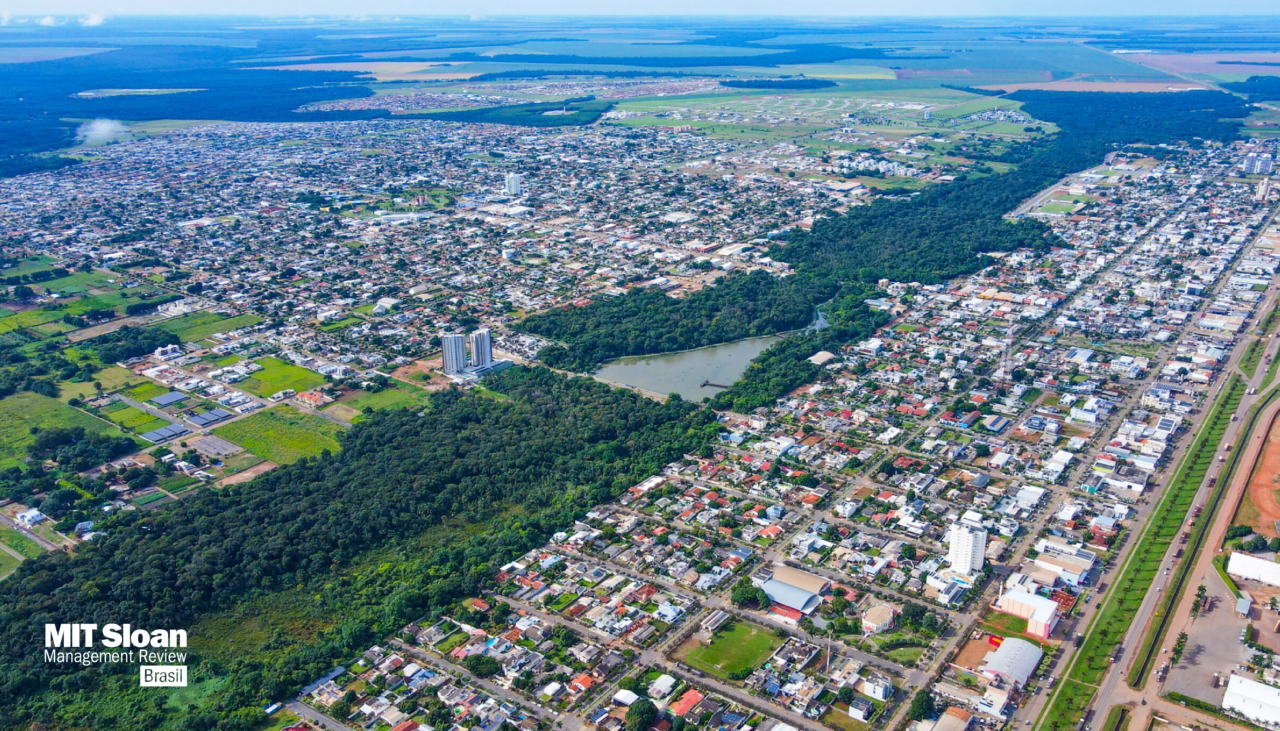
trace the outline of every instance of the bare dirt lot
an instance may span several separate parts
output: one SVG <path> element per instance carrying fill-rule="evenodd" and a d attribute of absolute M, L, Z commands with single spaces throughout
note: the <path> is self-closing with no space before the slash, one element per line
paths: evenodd
<path fill-rule="evenodd" d="M 1277 537 L 1276 521 L 1280 519 L 1280 454 L 1280 420 L 1276 421 L 1268 435 L 1264 449 L 1251 476 L 1247 491 L 1233 519 L 1233 523 L 1248 525 L 1258 533 L 1270 537 Z"/>

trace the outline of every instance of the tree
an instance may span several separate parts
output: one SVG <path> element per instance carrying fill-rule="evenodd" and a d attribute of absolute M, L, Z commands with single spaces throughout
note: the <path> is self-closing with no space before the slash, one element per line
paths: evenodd
<path fill-rule="evenodd" d="M 908 560 L 915 560 L 917 556 L 917 550 L 915 546 L 911 544 L 905 544 L 902 548 L 900 554 L 903 559 Z"/>
<path fill-rule="evenodd" d="M 626 714 L 625 719 L 627 731 L 645 731 L 658 719 L 658 710 L 652 702 L 645 698 L 640 698 L 631 705 Z"/>
<path fill-rule="evenodd" d="M 495 659 L 486 655 L 471 655 L 464 660 L 464 665 L 470 672 L 479 677 L 484 678 L 494 675 L 501 671 L 501 664 Z"/>
<path fill-rule="evenodd" d="M 908 717 L 913 720 L 923 720 L 934 717 L 936 711 L 935 704 L 931 695 L 927 689 L 920 689 L 913 699 L 908 711 Z"/>

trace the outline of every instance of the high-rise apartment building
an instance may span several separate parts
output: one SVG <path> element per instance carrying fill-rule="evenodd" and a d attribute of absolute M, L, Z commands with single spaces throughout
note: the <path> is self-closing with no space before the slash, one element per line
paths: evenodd
<path fill-rule="evenodd" d="M 443 362 L 443 370 L 446 375 L 458 375 L 467 365 L 467 359 L 466 336 L 459 334 L 444 334 L 442 338 Z"/>
<path fill-rule="evenodd" d="M 471 333 L 470 338 L 471 358 L 470 362 L 472 366 L 486 366 L 492 364 L 492 349 L 491 334 L 489 328 L 484 328 Z"/>
<path fill-rule="evenodd" d="M 962 523 L 954 523 L 949 530 L 949 549 L 948 558 L 952 571 L 962 574 L 970 574 L 980 570 L 984 567 L 987 536 L 986 530 Z"/>
<path fill-rule="evenodd" d="M 505 177 L 505 191 L 508 196 L 519 196 L 522 192 L 522 185 L 523 177 L 521 173 L 508 172 Z"/>

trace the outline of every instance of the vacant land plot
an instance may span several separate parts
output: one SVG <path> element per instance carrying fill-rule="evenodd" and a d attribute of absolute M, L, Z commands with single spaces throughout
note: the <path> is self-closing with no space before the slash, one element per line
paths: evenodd
<path fill-rule="evenodd" d="M 154 417 L 149 413 L 132 406 L 118 402 L 102 411 L 101 415 L 120 426 L 136 433 L 143 433 L 168 426 L 170 422 Z"/>
<path fill-rule="evenodd" d="M 37 558 L 46 552 L 41 545 L 7 525 L 0 525 L 0 542 L 21 554 L 28 559 Z"/>
<path fill-rule="evenodd" d="M 109 426 L 102 421 L 79 411 L 56 399 L 28 392 L 22 392 L 0 400 L 0 469 L 20 465 L 27 456 L 27 447 L 35 440 L 30 428 L 37 427 L 41 429 L 83 426 L 87 431 L 110 433 L 115 436 L 124 436 L 123 432 Z"/>
<path fill-rule="evenodd" d="M 75 383 L 67 381 L 59 382 L 60 398 L 65 402 L 72 398 L 78 398 L 82 400 L 95 397 L 97 393 L 94 383 L 100 384 L 103 391 L 109 393 L 124 387 L 133 374 L 126 369 L 113 365 L 94 374 L 93 380 L 81 383 Z"/>
<path fill-rule="evenodd" d="M 1256 532 L 1267 537 L 1277 536 L 1276 521 L 1280 519 L 1280 462 L 1280 420 L 1276 421 L 1267 435 L 1266 442 L 1249 482 L 1246 498 L 1242 503 L 1233 522 L 1248 525 Z"/>
<path fill-rule="evenodd" d="M 743 622 L 735 622 L 731 628 L 717 633 L 710 644 L 704 645 L 695 640 L 685 653 L 685 660 L 689 665 L 722 678 L 737 677 L 763 663 L 784 641 L 773 631 Z"/>
<path fill-rule="evenodd" d="M 207 338 L 216 333 L 229 331 L 257 324 L 262 321 L 261 318 L 251 315 L 242 315 L 230 317 L 208 312 L 195 312 L 157 324 L 153 327 L 175 334 L 184 342 L 195 342 Z"/>
<path fill-rule="evenodd" d="M 344 406 L 357 411 L 362 411 L 367 408 L 377 411 L 392 408 L 405 408 L 419 405 L 424 402 L 426 394 L 424 390 L 403 383 L 393 388 L 387 388 L 375 393 L 358 390 L 352 391 L 340 398 L 338 403 Z"/>
<path fill-rule="evenodd" d="M 5 550 L 0 550 L 0 580 L 2 580 L 14 572 L 22 561 Z"/>
<path fill-rule="evenodd" d="M 255 454 L 277 464 L 290 464 L 303 458 L 318 455 L 326 449 L 336 453 L 340 448 L 337 437 L 342 433 L 343 428 L 324 418 L 304 413 L 290 406 L 283 405 L 268 409 L 214 430 L 215 435 L 244 447 Z"/>
<path fill-rule="evenodd" d="M 282 390 L 291 389 L 300 393 L 325 383 L 324 377 L 316 372 L 270 357 L 265 357 L 256 362 L 264 368 L 236 386 L 265 398 Z"/>

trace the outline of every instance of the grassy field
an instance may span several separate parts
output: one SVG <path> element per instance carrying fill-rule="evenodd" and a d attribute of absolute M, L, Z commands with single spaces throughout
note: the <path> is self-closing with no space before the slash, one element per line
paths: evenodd
<path fill-rule="evenodd" d="M 75 383 L 67 381 L 59 382 L 60 398 L 65 402 L 72 398 L 78 398 L 82 400 L 96 396 L 96 391 L 93 384 L 97 382 L 101 384 L 104 393 L 114 392 L 124 387 L 133 374 L 129 370 L 113 365 L 103 369 L 94 374 L 93 381 Z"/>
<path fill-rule="evenodd" d="M 229 331 L 261 323 L 261 318 L 251 315 L 241 315 L 228 318 L 218 314 L 207 312 L 193 312 L 174 319 L 158 323 L 152 327 L 176 334 L 183 342 L 196 342 L 207 338 L 216 333 Z"/>
<path fill-rule="evenodd" d="M 238 388 L 266 397 L 285 389 L 292 389 L 299 393 L 323 384 L 325 380 L 322 375 L 302 367 L 290 364 L 273 357 L 265 357 L 256 362 L 264 368 L 237 384 Z"/>
<path fill-rule="evenodd" d="M 168 421 L 154 417 L 149 413 L 135 407 L 126 405 L 121 402 L 117 402 L 100 412 L 103 417 L 123 428 L 136 433 L 144 433 L 169 425 Z"/>
<path fill-rule="evenodd" d="M 214 430 L 214 434 L 239 445 L 259 456 L 278 464 L 290 464 L 306 457 L 319 455 L 325 448 L 336 453 L 340 448 L 337 437 L 343 432 L 343 428 L 324 418 L 303 413 L 290 406 L 281 405 L 257 413 Z"/>
<path fill-rule="evenodd" d="M 28 559 L 36 558 L 46 553 L 41 545 L 7 525 L 0 525 L 0 542 L 13 549 Z"/>
<path fill-rule="evenodd" d="M 115 436 L 124 436 L 122 432 L 91 416 L 75 409 L 56 399 L 28 392 L 22 392 L 0 400 L 0 469 L 20 465 L 27 456 L 27 447 L 35 440 L 30 428 L 63 428 L 82 426 L 88 431 L 111 433 Z"/>
<path fill-rule="evenodd" d="M 737 621 L 730 629 L 717 633 L 709 645 L 699 644 L 689 649 L 685 657 L 687 664 L 727 680 L 732 675 L 759 666 L 784 642 L 773 631 L 743 622 Z"/>
<path fill-rule="evenodd" d="M 361 413 L 366 407 L 376 411 L 394 408 L 409 408 L 420 406 L 426 402 L 427 391 L 407 384 L 398 384 L 393 388 L 387 388 L 375 393 L 356 391 L 346 395 L 339 401 L 326 407 L 326 411 L 338 407 L 346 407 Z M 335 413 L 340 419 L 342 414 Z"/>
<path fill-rule="evenodd" d="M 1258 340 L 1253 340 L 1245 351 L 1239 363 L 1240 370 L 1252 379 L 1261 360 L 1264 349 L 1264 341 Z"/>
<path fill-rule="evenodd" d="M 6 578 L 16 570 L 21 561 L 6 551 L 0 550 L 0 580 Z"/>

